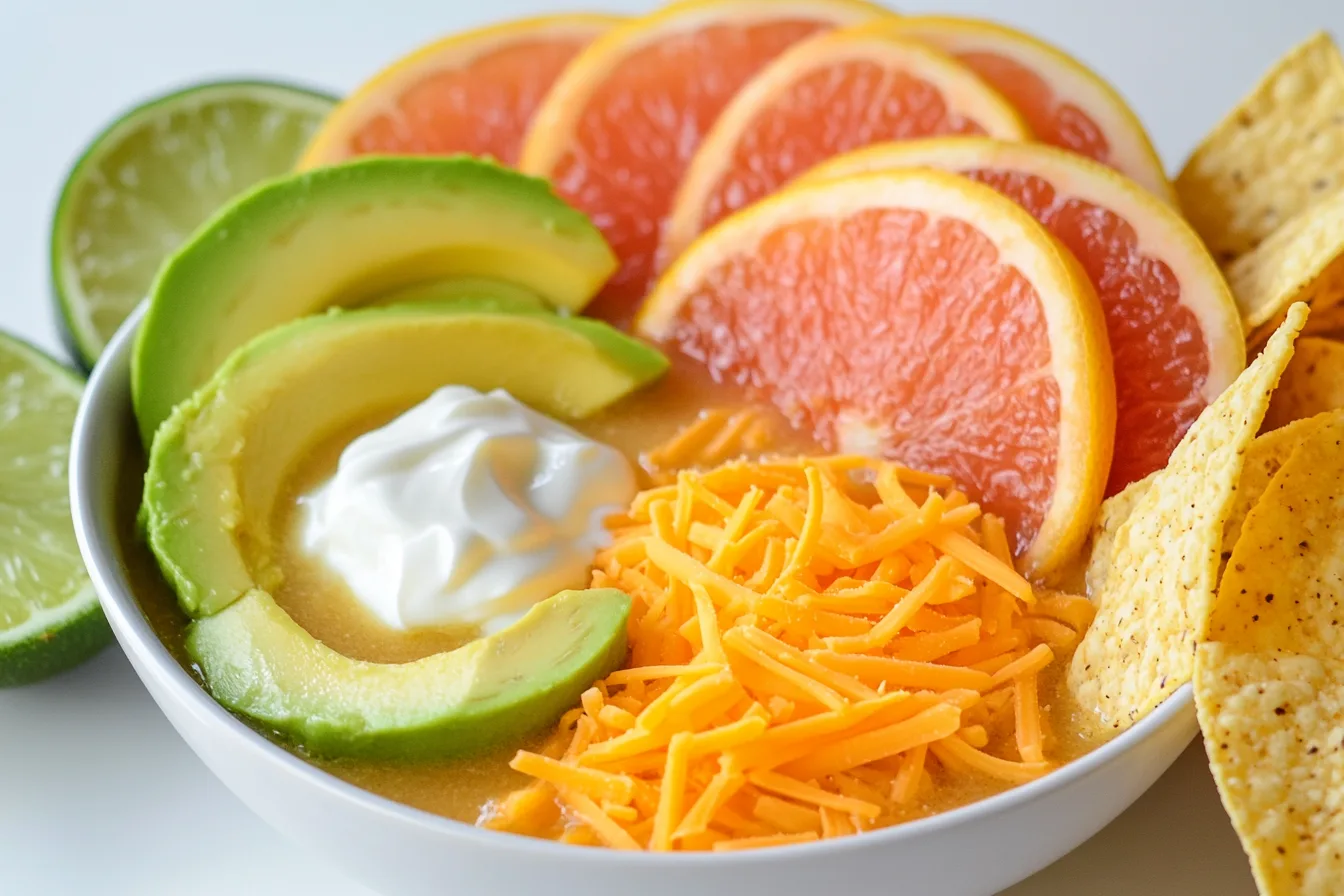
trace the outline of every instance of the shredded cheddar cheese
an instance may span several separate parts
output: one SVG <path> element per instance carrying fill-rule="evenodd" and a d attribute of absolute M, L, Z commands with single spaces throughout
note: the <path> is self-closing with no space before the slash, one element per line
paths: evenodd
<path fill-rule="evenodd" d="M 707 468 L 750 453 L 760 453 L 769 444 L 771 429 L 768 420 L 759 412 L 749 407 L 731 413 L 720 409 L 712 409 L 701 412 L 694 421 L 677 432 L 672 438 L 644 454 L 640 461 L 654 481 L 659 483 L 672 482 L 678 471 L 693 468 Z"/>
<path fill-rule="evenodd" d="M 614 543 L 595 558 L 593 585 L 620 587 L 633 597 L 628 665 L 587 691 L 543 752 L 519 751 L 511 765 L 534 782 L 495 804 L 486 824 L 502 829 L 625 850 L 735 850 L 845 836 L 903 819 L 938 789 L 970 776 L 1017 784 L 1050 770 L 1048 724 L 1039 701 L 1039 679 L 1061 653 L 1072 649 L 1092 617 L 1087 599 L 1036 591 L 1014 568 L 1001 520 L 985 515 L 947 480 L 880 461 L 843 457 L 727 463 L 705 471 L 680 470 L 665 484 L 639 494 L 626 515 L 609 522 Z M 752 431 L 752 419 L 710 412 L 661 449 L 659 464 L 683 465 Z"/>

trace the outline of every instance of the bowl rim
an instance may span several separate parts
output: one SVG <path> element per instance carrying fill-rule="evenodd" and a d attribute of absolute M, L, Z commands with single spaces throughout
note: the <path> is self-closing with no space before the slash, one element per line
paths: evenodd
<path fill-rule="evenodd" d="M 1037 779 L 963 806 L 854 837 L 844 837 L 766 849 L 719 853 L 704 851 L 661 854 L 600 849 L 581 849 L 557 842 L 481 828 L 392 800 L 347 782 L 274 743 L 224 708 L 180 665 L 150 626 L 129 586 L 124 587 L 114 538 L 97 525 L 96 483 L 111 465 L 99 464 L 100 446 L 95 437 L 109 415 L 130 412 L 130 408 L 110 409 L 105 395 L 129 379 L 130 354 L 147 304 L 142 302 L 120 327 L 93 370 L 81 400 L 73 429 L 69 466 L 70 505 L 78 546 L 98 596 L 124 650 L 141 660 L 144 675 L 151 675 L 180 703 L 230 741 L 231 748 L 342 801 L 358 811 L 385 816 L 470 847 L 531 857 L 600 864 L 628 863 L 643 867 L 706 866 L 747 868 L 769 863 L 784 850 L 792 857 L 835 855 L 916 840 L 1015 809 L 1067 788 L 1121 757 L 1191 710 L 1194 698 L 1191 683 L 1184 684 L 1142 720 L 1094 749 Z"/>

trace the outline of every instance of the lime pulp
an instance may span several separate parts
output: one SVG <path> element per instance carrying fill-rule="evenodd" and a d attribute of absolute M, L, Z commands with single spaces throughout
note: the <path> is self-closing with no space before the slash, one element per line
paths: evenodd
<path fill-rule="evenodd" d="M 118 326 L 145 295 L 162 260 L 184 242 L 196 228 L 229 199 L 258 182 L 289 171 L 336 100 L 331 97 L 283 84 L 252 81 L 200 84 L 153 99 L 124 114 L 94 139 L 68 175 L 53 221 L 51 241 L 51 280 L 68 341 L 83 365 L 91 367 Z"/>
<path fill-rule="evenodd" d="M 108 643 L 111 634 L 85 572 L 76 542 L 68 500 L 67 473 L 71 431 L 82 388 L 81 377 L 26 344 L 0 333 L 0 687 L 35 682 L 84 661 Z"/>

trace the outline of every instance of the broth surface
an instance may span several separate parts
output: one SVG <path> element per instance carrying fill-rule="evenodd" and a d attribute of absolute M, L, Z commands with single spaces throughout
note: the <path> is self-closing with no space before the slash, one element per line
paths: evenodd
<path fill-rule="evenodd" d="M 301 542 L 302 515 L 299 500 L 334 474 L 342 450 L 358 436 L 383 425 L 404 409 L 396 409 L 353 424 L 317 444 L 296 470 L 290 472 L 273 513 L 271 527 L 282 545 L 276 559 L 284 580 L 271 592 L 279 605 L 310 634 L 341 654 L 365 661 L 383 663 L 407 663 L 436 653 L 452 650 L 476 638 L 479 632 L 471 626 L 417 628 L 408 630 L 392 629 L 376 617 L 356 598 L 342 578 L 303 550 Z"/>
<path fill-rule="evenodd" d="M 358 602 L 339 578 L 306 556 L 297 544 L 297 499 L 330 476 L 344 447 L 356 436 L 382 424 L 407 408 L 396 408 L 353 425 L 320 443 L 289 477 L 271 520 L 275 533 L 284 533 L 278 561 L 285 580 L 273 593 L 278 603 L 315 637 L 344 655 L 373 662 L 402 663 L 455 647 L 474 637 L 474 632 L 453 628 L 396 631 L 382 624 Z M 266 730 L 251 725 L 282 746 L 343 780 L 395 801 L 467 823 L 475 823 L 492 802 L 531 780 L 507 767 L 517 748 L 536 748 L 551 732 L 542 732 L 530 743 L 514 744 L 494 754 L 466 760 L 418 763 L 313 758 Z M 617 447 L 637 466 L 642 453 L 666 441 L 704 408 L 738 409 L 749 405 L 739 389 L 710 381 L 700 364 L 676 357 L 671 371 L 659 384 L 632 396 L 597 417 L 573 425 L 586 435 Z M 138 532 L 135 520 L 142 490 L 143 454 L 137 443 L 127 447 L 126 478 L 119 491 L 121 551 L 127 573 L 146 618 L 176 658 L 199 681 L 200 675 L 185 650 L 186 619 Z M 1069 699 L 1062 680 L 1068 657 L 1058 655 L 1041 680 L 1041 699 L 1053 760 L 1070 761 L 1101 744 Z M 915 800 L 901 821 L 922 817 L 969 803 L 1010 788 L 998 780 L 958 777 L 957 782 L 943 781 L 929 800 Z M 760 410 L 771 427 L 773 453 L 816 453 L 817 445 L 787 426 L 775 411 Z"/>

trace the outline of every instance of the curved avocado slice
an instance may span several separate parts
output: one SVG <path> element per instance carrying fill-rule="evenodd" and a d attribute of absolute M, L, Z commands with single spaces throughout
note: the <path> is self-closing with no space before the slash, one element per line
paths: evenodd
<path fill-rule="evenodd" d="M 484 391 L 499 387 L 543 413 L 569 420 L 587 417 L 663 374 L 668 362 L 659 352 L 597 321 L 548 313 L 502 312 L 485 303 L 463 302 L 442 305 L 392 306 L 308 317 L 269 331 L 236 352 L 199 391 L 177 406 L 153 439 L 140 517 L 148 542 L 184 610 L 193 618 L 218 612 L 255 588 L 274 588 L 278 580 L 272 518 L 281 489 L 297 461 L 318 444 L 357 423 L 416 404 L 442 385 L 461 383 Z"/>
<path fill-rule="evenodd" d="M 502 311 L 546 311 L 550 306 L 535 292 L 507 282 L 482 278 L 452 278 L 422 283 L 397 289 L 377 296 L 369 301 L 368 305 L 379 306 L 433 303 L 446 303 L 464 300 L 488 305 Z"/>
<path fill-rule="evenodd" d="M 625 657 L 629 596 L 613 588 L 563 592 L 534 606 L 521 620 L 502 631 L 454 650 L 404 664 L 377 664 L 347 658 L 317 641 L 287 615 L 264 590 L 254 590 L 218 614 L 191 623 L 187 649 L 199 665 L 212 695 L 225 706 L 279 731 L 318 755 L 424 759 L 469 755 L 516 741 L 555 722 L 593 682 L 619 666 Z"/>
<path fill-rule="evenodd" d="M 592 222 L 554 195 L 549 185 L 484 160 L 463 157 L 370 157 L 269 181 L 232 202 L 203 225 L 163 266 L 154 283 L 132 361 L 132 399 L 145 445 L 173 407 L 204 383 L 233 350 L 270 328 L 333 306 L 357 307 L 403 287 L 446 278 L 467 277 L 500 280 L 533 292 L 558 309 L 580 310 L 615 269 L 616 259 Z"/>

